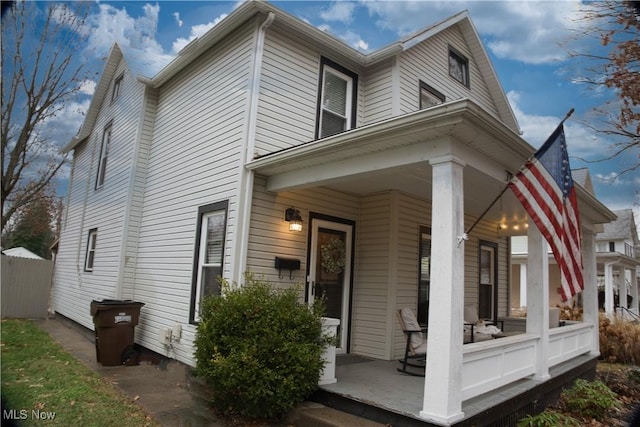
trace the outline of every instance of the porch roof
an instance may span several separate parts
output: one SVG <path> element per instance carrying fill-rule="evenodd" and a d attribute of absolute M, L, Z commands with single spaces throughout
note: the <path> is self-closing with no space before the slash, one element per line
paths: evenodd
<path fill-rule="evenodd" d="M 497 118 L 469 99 L 460 99 L 422 110 L 353 129 L 333 136 L 308 142 L 256 158 L 246 164 L 247 169 L 267 177 L 267 190 L 277 192 L 319 186 L 329 187 L 359 195 L 364 195 L 393 189 L 431 200 L 431 168 L 428 161 L 444 155 L 453 155 L 466 162 L 464 176 L 465 212 L 478 217 L 506 185 L 508 173 L 515 173 L 536 150 Z M 577 185 L 581 215 L 593 224 L 609 222 L 616 216 L 586 190 Z M 485 218 L 496 221 L 527 218 L 524 209 L 511 192 L 506 192 L 501 201 L 486 214 Z"/>

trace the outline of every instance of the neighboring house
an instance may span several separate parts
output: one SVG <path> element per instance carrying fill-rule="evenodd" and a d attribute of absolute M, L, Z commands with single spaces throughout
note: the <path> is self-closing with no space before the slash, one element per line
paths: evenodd
<path fill-rule="evenodd" d="M 616 306 L 626 308 L 637 314 L 639 313 L 638 296 L 638 285 L 640 273 L 640 260 L 638 235 L 632 209 L 612 211 L 618 217 L 614 221 L 604 224 L 596 235 L 596 257 L 598 277 L 598 299 L 599 308 L 609 314 L 613 313 Z M 510 308 L 516 310 L 527 307 L 526 294 L 528 249 L 526 236 L 513 236 L 511 240 L 512 265 L 511 270 Z M 573 305 L 578 303 L 579 296 L 574 297 L 573 301 L 562 302 L 560 292 L 560 273 L 552 253 L 548 248 L 549 266 L 549 306 Z M 572 170 L 573 180 L 593 194 L 593 186 L 587 169 Z"/>
<path fill-rule="evenodd" d="M 614 221 L 604 225 L 604 230 L 596 235 L 596 245 L 599 282 L 599 306 L 611 315 L 617 306 L 629 309 L 636 314 L 640 314 L 639 307 L 639 293 L 638 289 L 640 270 L 640 260 L 638 232 L 633 213 L 631 209 L 613 211 L 618 218 Z"/>
<path fill-rule="evenodd" d="M 55 311 L 93 329 L 89 305 L 94 298 L 134 299 L 145 303 L 135 335 L 139 344 L 193 366 L 193 346 L 199 303 L 205 293 L 220 293 L 217 276 L 240 283 L 248 270 L 282 287 L 302 283 L 301 302 L 326 297 L 329 316 L 341 319 L 338 351 L 389 361 L 402 356 L 406 342 L 395 316 L 397 309 L 410 306 L 429 327 L 426 381 L 420 409 L 411 416 L 443 425 L 464 419 L 463 402 L 521 378 L 549 379 L 549 368 L 584 354 L 591 361 L 598 355 L 595 229 L 615 216 L 582 187 L 578 187 L 586 271 L 585 322 L 554 332 L 554 339 L 580 343 L 549 350 L 550 332 L 544 327 L 548 303 L 544 261 L 530 261 L 538 312 L 529 313 L 528 335 L 463 346 L 463 305 L 474 304 L 482 317 L 495 318 L 509 314 L 509 238 L 498 231 L 502 218 L 521 222 L 527 215 L 512 194 L 504 194 L 501 203 L 489 211 L 465 241 L 462 234 L 506 184 L 507 176 L 520 168 L 535 149 L 520 137 L 516 119 L 467 12 L 463 12 L 369 54 L 356 51 L 326 33 L 262 1 L 243 4 L 158 71 L 150 64 L 134 67 L 120 47 L 113 46 L 80 134 L 65 147 L 74 157 L 67 207 L 56 263 L 53 300 Z M 164 340 L 166 330 L 182 330 L 168 346 Z M 537 233 L 528 247 L 540 246 Z M 500 369 L 482 369 L 488 363 Z"/>
<path fill-rule="evenodd" d="M 36 254 L 23 247 L 15 247 L 4 251 L 3 249 L 2 254 L 9 256 L 16 257 L 34 259 L 43 260 L 43 258 Z"/>

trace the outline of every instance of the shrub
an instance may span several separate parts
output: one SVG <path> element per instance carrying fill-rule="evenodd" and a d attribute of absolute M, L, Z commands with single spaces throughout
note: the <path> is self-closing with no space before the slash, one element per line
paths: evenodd
<path fill-rule="evenodd" d="M 196 374 L 202 377 L 211 388 L 213 406 L 224 412 L 234 412 L 250 418 L 273 418 L 281 416 L 307 397 L 316 389 L 320 371 L 323 366 L 322 353 L 330 339 L 323 336 L 321 318 L 323 305 L 319 303 L 310 308 L 298 303 L 298 293 L 297 289 L 275 290 L 271 284 L 246 276 L 246 285 L 239 287 L 223 283 L 223 297 L 211 296 L 203 299 L 195 341 Z"/>
<path fill-rule="evenodd" d="M 580 427 L 580 422 L 576 419 L 568 415 L 549 409 L 537 415 L 533 416 L 529 415 L 519 421 L 518 422 L 517 427 Z"/>
<path fill-rule="evenodd" d="M 612 363 L 619 363 L 636 365 L 640 365 L 640 324 L 631 322 L 615 317 L 612 322 L 606 315 L 601 313 L 599 323 L 600 351 L 602 360 Z"/>
<path fill-rule="evenodd" d="M 581 379 L 577 379 L 573 387 L 562 392 L 561 397 L 561 401 L 568 411 L 573 415 L 597 419 L 603 419 L 609 410 L 618 406 L 617 395 L 606 386 L 602 381 L 598 380 L 591 382 Z"/>

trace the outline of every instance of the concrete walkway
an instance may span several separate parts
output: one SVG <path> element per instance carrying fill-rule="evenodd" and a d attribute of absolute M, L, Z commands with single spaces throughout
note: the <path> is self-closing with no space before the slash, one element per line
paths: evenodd
<path fill-rule="evenodd" d="M 67 351 L 91 369 L 97 372 L 143 408 L 146 412 L 162 426 L 173 427 L 239 427 L 238 423 L 217 417 L 207 405 L 206 396 L 208 390 L 191 376 L 189 367 L 181 363 L 143 354 L 139 366 L 103 366 L 96 362 L 96 358 L 93 332 L 65 319 L 57 318 L 37 322 L 40 327 L 47 332 Z M 326 426 L 375 427 L 382 425 L 312 403 L 304 403 L 290 413 L 287 422 L 269 424 L 251 423 L 251 427 L 297 426 L 301 427 L 314 426 L 322 427 Z"/>

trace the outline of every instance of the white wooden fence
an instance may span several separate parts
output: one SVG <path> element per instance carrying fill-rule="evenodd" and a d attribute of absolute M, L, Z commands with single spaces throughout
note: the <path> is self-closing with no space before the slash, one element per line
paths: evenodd
<path fill-rule="evenodd" d="M 8 318 L 47 318 L 48 308 L 53 269 L 53 261 L 22 258 L 2 255 L 1 266 L 1 273 L 0 316 Z"/>

